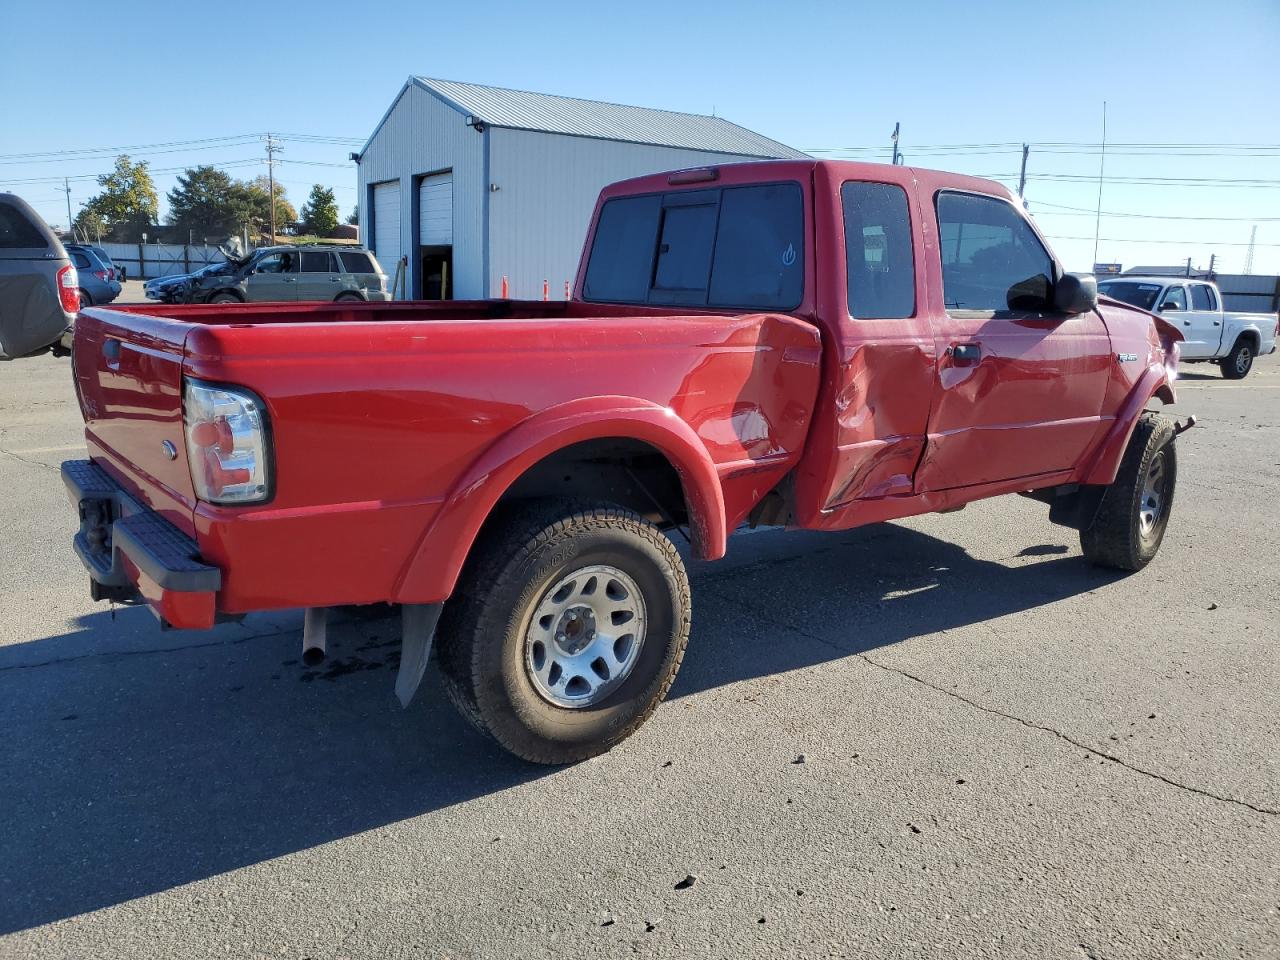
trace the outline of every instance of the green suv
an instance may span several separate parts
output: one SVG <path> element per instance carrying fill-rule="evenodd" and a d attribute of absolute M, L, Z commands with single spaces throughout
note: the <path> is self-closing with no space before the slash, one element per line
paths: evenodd
<path fill-rule="evenodd" d="M 210 303 L 321 301 L 359 300 L 364 301 L 390 301 L 385 275 L 371 252 L 358 248 L 323 245 L 279 246 L 259 248 L 229 271 L 193 279 L 190 301 Z"/>

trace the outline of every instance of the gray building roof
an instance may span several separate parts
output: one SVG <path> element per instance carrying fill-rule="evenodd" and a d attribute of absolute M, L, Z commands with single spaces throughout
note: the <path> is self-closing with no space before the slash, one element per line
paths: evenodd
<path fill-rule="evenodd" d="M 713 117 L 444 80 L 413 76 L 408 81 L 444 100 L 463 113 L 491 126 L 765 158 L 811 159 L 806 154 L 719 117 Z"/>

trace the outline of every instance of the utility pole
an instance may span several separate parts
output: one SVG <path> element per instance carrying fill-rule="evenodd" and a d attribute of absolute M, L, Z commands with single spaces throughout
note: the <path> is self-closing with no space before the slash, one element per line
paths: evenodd
<path fill-rule="evenodd" d="M 1252 228 L 1249 242 L 1246 254 L 1243 271 L 1244 275 L 1250 275 L 1252 271 L 1257 229 L 1256 223 Z"/>
<path fill-rule="evenodd" d="M 1192 269 L 1191 265 L 1192 263 L 1192 258 L 1188 257 L 1186 261 L 1185 274 L 1186 277 L 1190 277 Z"/>
<path fill-rule="evenodd" d="M 1102 117 L 1102 137 L 1098 189 L 1097 206 L 1095 222 L 1095 236 L 1094 261 L 1096 264 L 1100 232 L 1100 222 L 1105 166 L 1106 138 L 1106 121 L 1107 103 L 1104 99 Z"/>
<path fill-rule="evenodd" d="M 1209 279 L 1214 279 L 1216 259 L 1216 254 L 1211 254 L 1208 271 Z"/>
<path fill-rule="evenodd" d="M 892 165 L 901 165 L 903 160 L 902 156 L 899 150 L 899 145 L 900 123 L 896 122 L 893 133 L 891 138 L 892 142 Z"/>
<path fill-rule="evenodd" d="M 1022 146 L 1022 157 L 1018 191 L 1019 197 L 1024 199 L 1025 190 L 1027 162 L 1029 151 L 1029 145 L 1025 143 Z"/>
<path fill-rule="evenodd" d="M 276 152 L 281 152 L 283 148 L 278 145 L 269 131 L 266 135 L 266 147 L 269 178 L 270 208 L 270 227 L 271 235 L 269 243 L 274 245 L 276 237 L 276 212 L 274 178 L 274 166 L 277 161 L 273 158 Z"/>
<path fill-rule="evenodd" d="M 71 190 L 69 186 L 69 179 L 64 176 L 64 188 L 59 192 L 64 192 L 66 196 L 68 220 L 67 227 L 67 231 L 74 237 L 70 198 L 71 194 Z"/>

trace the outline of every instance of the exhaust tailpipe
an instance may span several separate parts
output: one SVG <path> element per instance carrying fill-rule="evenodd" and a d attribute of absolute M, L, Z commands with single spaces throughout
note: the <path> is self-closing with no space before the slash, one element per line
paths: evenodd
<path fill-rule="evenodd" d="M 306 608 L 304 616 L 304 627 L 302 643 L 302 663 L 309 667 L 317 666 L 325 659 L 327 623 L 329 608 L 321 607 L 319 608 Z"/>

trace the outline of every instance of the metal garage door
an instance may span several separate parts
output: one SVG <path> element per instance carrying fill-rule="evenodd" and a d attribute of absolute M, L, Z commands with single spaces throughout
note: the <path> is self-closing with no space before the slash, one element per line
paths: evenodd
<path fill-rule="evenodd" d="M 388 284 L 394 278 L 397 263 L 401 255 L 400 185 L 398 180 L 374 185 L 374 251 L 381 267 L 388 276 Z"/>
<path fill-rule="evenodd" d="M 452 246 L 453 209 L 453 191 L 452 172 L 422 177 L 419 193 L 419 243 L 423 246 Z"/>

